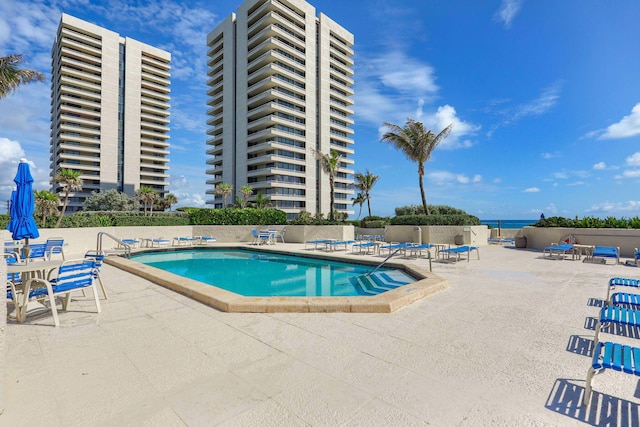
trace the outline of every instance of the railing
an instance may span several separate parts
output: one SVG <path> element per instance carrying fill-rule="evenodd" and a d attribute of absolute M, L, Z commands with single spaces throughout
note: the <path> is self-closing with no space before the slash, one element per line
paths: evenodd
<path fill-rule="evenodd" d="M 106 236 L 115 241 L 118 245 L 122 246 L 125 258 L 129 258 L 131 253 L 131 246 L 125 243 L 118 238 L 106 232 L 99 232 L 97 236 L 97 244 L 96 249 L 100 254 L 105 252 L 102 247 L 103 241 L 103 236 Z"/>
<path fill-rule="evenodd" d="M 404 250 L 404 248 L 398 248 L 393 252 L 391 253 L 380 263 L 371 271 L 365 274 L 365 276 L 369 276 L 373 274 L 375 272 L 381 267 L 390 259 L 397 253 L 402 250 Z"/>

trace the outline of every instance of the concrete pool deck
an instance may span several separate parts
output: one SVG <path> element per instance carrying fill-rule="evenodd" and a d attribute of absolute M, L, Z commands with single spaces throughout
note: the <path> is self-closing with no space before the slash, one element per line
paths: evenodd
<path fill-rule="evenodd" d="M 439 426 L 636 425 L 640 422 L 640 390 L 637 377 L 607 370 L 593 379 L 594 392 L 590 406 L 584 410 L 581 401 L 590 359 L 594 322 L 610 276 L 640 277 L 636 267 L 544 258 L 541 252 L 497 246 L 482 246 L 482 259 L 452 263 L 433 262 L 433 272 L 447 280 L 449 287 L 392 313 L 225 313 L 106 264 L 101 275 L 110 294 L 98 315 L 89 297 L 75 297 L 70 312 L 60 314 L 61 328 L 53 328 L 51 315 L 31 319 L 25 324 L 7 323 L 3 412 L 0 425 L 95 426 L 246 426 L 250 425 L 315 426 L 406 426 L 430 424 Z M 627 337 L 603 332 L 600 339 L 639 345 L 636 334 L 627 332 Z M 427 259 L 406 261 L 428 271 Z M 303 245 L 287 244 L 280 247 L 302 250 Z"/>

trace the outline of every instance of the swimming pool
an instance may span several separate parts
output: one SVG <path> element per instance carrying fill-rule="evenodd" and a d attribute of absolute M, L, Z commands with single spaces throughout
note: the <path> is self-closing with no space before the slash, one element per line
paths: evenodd
<path fill-rule="evenodd" d="M 415 278 L 399 269 L 382 268 L 372 273 L 374 266 L 341 262 L 324 259 L 315 259 L 276 253 L 269 253 L 239 249 L 202 249 L 143 254 L 131 256 L 135 261 L 245 296 L 265 297 L 282 296 L 286 297 L 317 296 L 373 296 L 415 282 Z"/>
<path fill-rule="evenodd" d="M 362 313 L 390 313 L 448 287 L 448 281 L 415 264 L 394 258 L 384 265 L 404 271 L 414 277 L 416 281 L 375 295 L 339 296 L 273 296 L 267 297 L 245 296 L 214 286 L 129 259 L 123 256 L 110 256 L 105 258 L 105 264 L 122 270 L 183 295 L 221 311 L 232 313 L 270 313 L 295 312 L 302 313 L 335 312 Z M 215 248 L 207 248 L 203 250 L 215 250 L 219 249 L 232 250 L 251 250 L 265 255 L 282 254 L 299 258 L 338 261 L 348 260 L 360 266 L 375 268 L 381 260 L 374 257 L 344 253 L 336 254 L 327 253 L 313 254 L 302 252 L 304 245 L 301 249 L 285 248 L 276 250 L 244 245 L 221 245 Z M 141 254 L 169 252 L 175 255 L 191 249 L 177 248 L 147 249 L 136 250 Z"/>

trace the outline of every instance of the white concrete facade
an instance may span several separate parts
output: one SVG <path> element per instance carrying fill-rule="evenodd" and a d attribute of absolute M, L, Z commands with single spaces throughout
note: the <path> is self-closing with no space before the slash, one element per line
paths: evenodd
<path fill-rule="evenodd" d="M 330 188 L 328 175 L 319 170 L 313 149 L 328 154 L 335 149 L 342 157 L 335 181 L 335 210 L 352 214 L 353 154 L 353 88 L 353 35 L 323 14 L 316 17 L 316 8 L 302 0 L 247 0 L 208 35 L 208 123 L 207 176 L 208 194 L 213 195 L 216 186 L 222 183 L 232 184 L 235 194 L 244 185 L 248 185 L 271 200 L 272 205 L 293 217 L 301 211 L 330 213 Z M 223 200 L 218 196 L 206 202 L 216 207 L 223 207 Z"/>
<path fill-rule="evenodd" d="M 51 178 L 62 168 L 82 172 L 83 186 L 81 191 L 71 194 L 67 213 L 81 210 L 85 199 L 93 191 L 114 189 L 131 195 L 143 185 L 150 187 L 163 196 L 168 185 L 169 133 L 170 53 L 129 38 L 63 13 L 52 50 L 51 157 Z M 53 183 L 53 191 L 60 193 L 63 188 Z"/>

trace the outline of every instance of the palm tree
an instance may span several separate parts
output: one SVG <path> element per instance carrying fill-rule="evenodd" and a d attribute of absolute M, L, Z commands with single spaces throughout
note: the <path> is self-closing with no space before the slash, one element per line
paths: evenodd
<path fill-rule="evenodd" d="M 336 150 L 331 150 L 331 154 L 324 154 L 318 150 L 312 149 L 316 159 L 319 163 L 320 167 L 324 173 L 329 174 L 330 194 L 330 211 L 329 218 L 331 221 L 335 221 L 334 208 L 334 202 L 335 196 L 334 191 L 335 177 L 342 157 Z"/>
<path fill-rule="evenodd" d="M 54 214 L 58 212 L 58 206 L 60 201 L 58 195 L 48 190 L 41 190 L 37 191 L 34 191 L 35 204 L 36 208 L 36 214 L 42 216 L 42 227 L 46 227 L 46 223 L 47 217 Z"/>
<path fill-rule="evenodd" d="M 216 186 L 214 190 L 214 195 L 221 196 L 223 199 L 223 208 L 226 208 L 227 204 L 227 198 L 233 194 L 233 186 L 229 184 L 225 183 L 221 183 Z"/>
<path fill-rule="evenodd" d="M 147 216 L 147 211 L 149 211 L 149 216 L 153 215 L 152 214 L 152 208 L 155 202 L 159 197 L 158 192 L 150 187 L 142 185 L 136 192 L 136 197 L 143 203 L 144 209 L 143 211 L 145 216 Z"/>
<path fill-rule="evenodd" d="M 258 193 L 255 197 L 253 202 L 256 208 L 260 209 L 264 209 L 269 208 L 273 205 L 271 205 L 271 200 L 267 197 L 264 196 L 263 193 Z"/>
<path fill-rule="evenodd" d="M 241 206 L 242 208 L 246 208 L 248 204 L 249 198 L 253 193 L 253 188 L 247 185 L 243 185 L 239 191 L 240 194 L 242 194 Z"/>
<path fill-rule="evenodd" d="M 424 163 L 428 161 L 432 152 L 442 140 L 443 140 L 450 134 L 453 124 L 451 124 L 444 129 L 437 135 L 424 127 L 423 123 L 408 118 L 404 128 L 391 123 L 385 122 L 384 125 L 389 128 L 389 131 L 383 134 L 381 140 L 392 144 L 398 149 L 404 152 L 408 159 L 418 163 L 419 184 L 421 193 L 423 208 L 428 216 L 430 213 L 427 204 L 425 195 L 423 179 L 425 171 L 424 167 Z"/>
<path fill-rule="evenodd" d="M 370 197 L 370 192 L 378 180 L 380 175 L 374 175 L 367 169 L 365 173 L 357 172 L 354 176 L 356 182 L 354 187 L 362 192 L 365 199 L 367 203 L 368 209 L 368 216 L 371 216 Z M 362 203 L 361 208 L 362 210 Z"/>
<path fill-rule="evenodd" d="M 33 70 L 23 69 L 18 69 L 17 65 L 23 62 L 23 56 L 20 54 L 15 54 L 4 57 L 0 57 L 0 100 L 17 89 L 20 85 L 36 81 L 45 81 L 46 77 L 44 74 Z"/>
<path fill-rule="evenodd" d="M 72 191 L 78 191 L 82 189 L 83 181 L 81 177 L 81 172 L 74 171 L 69 169 L 60 169 L 53 178 L 53 182 L 59 184 L 64 187 L 64 196 L 62 209 L 56 223 L 55 228 L 59 227 L 66 210 L 69 196 Z"/>
<path fill-rule="evenodd" d="M 169 210 L 171 211 L 171 206 L 178 203 L 178 199 L 177 198 L 174 194 L 170 193 L 169 193 L 164 196 L 164 198 L 165 202 Z"/>
<path fill-rule="evenodd" d="M 360 208 L 359 213 L 357 218 L 358 220 L 361 214 L 363 205 L 364 205 L 365 201 L 367 201 L 366 196 L 362 193 L 358 193 L 355 197 L 351 199 L 353 205 L 358 204 L 359 204 Z"/>

